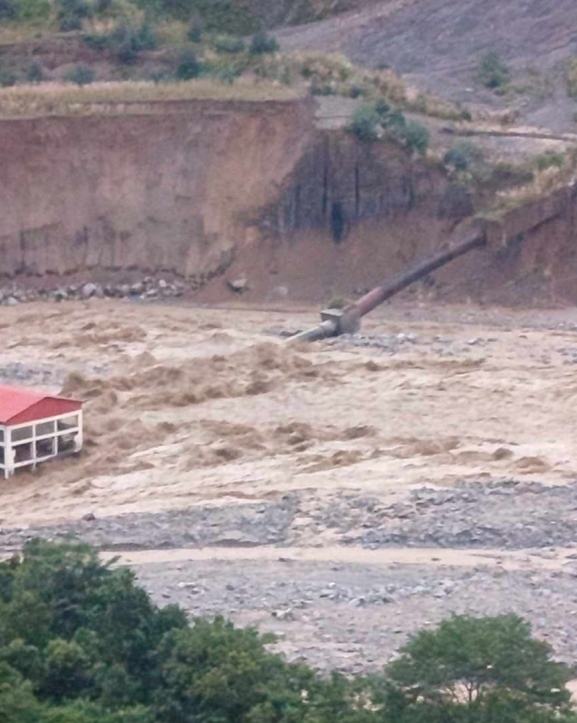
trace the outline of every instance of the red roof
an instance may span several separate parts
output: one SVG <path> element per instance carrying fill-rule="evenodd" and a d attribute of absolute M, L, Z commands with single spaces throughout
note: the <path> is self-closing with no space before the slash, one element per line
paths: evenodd
<path fill-rule="evenodd" d="M 65 399 L 40 392 L 0 384 L 0 425 L 12 425 L 44 419 L 80 410 L 82 406 L 81 402 Z"/>

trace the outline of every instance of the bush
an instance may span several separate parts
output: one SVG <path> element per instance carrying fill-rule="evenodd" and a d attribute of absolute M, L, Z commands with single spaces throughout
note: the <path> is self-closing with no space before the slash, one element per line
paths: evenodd
<path fill-rule="evenodd" d="M 185 81 L 200 77 L 203 69 L 202 63 L 198 59 L 196 53 L 191 50 L 186 50 L 181 53 L 176 70 L 176 77 L 178 80 Z"/>
<path fill-rule="evenodd" d="M 0 0 L 0 20 L 12 20 L 17 18 L 19 14 L 19 9 L 14 0 Z"/>
<path fill-rule="evenodd" d="M 247 7 L 248 3 L 237 0 L 137 0 L 139 5 L 154 15 L 164 18 L 168 17 L 185 22 L 200 20 L 202 24 L 202 30 L 211 33 L 220 33 L 240 36 L 249 35 L 257 29 L 258 25 L 255 18 Z"/>
<path fill-rule="evenodd" d="M 26 80 L 30 83 L 39 83 L 43 81 L 45 77 L 42 67 L 36 62 L 30 65 L 26 73 Z"/>
<path fill-rule="evenodd" d="M 381 117 L 373 104 L 363 103 L 354 113 L 350 124 L 349 129 L 360 141 L 369 142 L 377 141 L 380 136 L 381 122 Z"/>
<path fill-rule="evenodd" d="M 22 20 L 36 22 L 47 20 L 50 16 L 52 9 L 50 0 L 15 0 L 17 9 L 17 17 Z"/>
<path fill-rule="evenodd" d="M 227 35 L 221 35 L 215 37 L 213 40 L 213 48 L 219 53 L 227 53 L 234 54 L 242 52 L 245 50 L 245 42 L 240 38 Z"/>
<path fill-rule="evenodd" d="M 256 55 L 274 53 L 279 50 L 279 45 L 275 37 L 270 36 L 264 31 L 258 31 L 252 38 L 249 50 L 251 54 Z"/>
<path fill-rule="evenodd" d="M 443 160 L 444 165 L 453 168 L 458 171 L 465 171 L 474 163 L 482 160 L 482 151 L 470 142 L 464 141 L 454 146 L 445 153 Z"/>
<path fill-rule="evenodd" d="M 310 91 L 312 95 L 319 96 L 328 96 L 335 95 L 336 91 L 334 87 L 327 83 L 321 83 L 315 80 L 310 87 Z"/>
<path fill-rule="evenodd" d="M 112 35 L 103 33 L 102 34 L 96 33 L 94 34 L 85 34 L 82 39 L 88 46 L 96 50 L 104 50 L 113 46 Z"/>
<path fill-rule="evenodd" d="M 402 112 L 390 105 L 386 99 L 381 97 L 371 102 L 366 102 L 361 105 L 354 114 L 348 130 L 354 133 L 360 140 L 373 141 L 385 135 L 384 131 L 388 132 L 389 137 L 404 139 L 404 134 L 406 126 L 406 121 Z"/>
<path fill-rule="evenodd" d="M 0 87 L 11 87 L 15 85 L 17 79 L 15 74 L 9 71 L 0 71 Z"/>
<path fill-rule="evenodd" d="M 79 64 L 63 76 L 63 80 L 74 83 L 80 86 L 91 84 L 94 80 L 94 73 L 91 67 L 85 65 Z"/>
<path fill-rule="evenodd" d="M 158 40 L 151 26 L 146 22 L 135 29 L 127 22 L 123 22 L 108 36 L 105 42 L 108 46 L 117 49 L 117 58 L 120 63 L 127 65 L 132 65 L 137 61 L 139 52 L 149 50 L 154 50 L 158 45 Z"/>
<path fill-rule="evenodd" d="M 409 150 L 416 151 L 421 155 L 425 155 L 429 145 L 430 137 L 429 131 L 424 125 L 417 121 L 409 121 L 400 131 L 400 135 L 405 145 Z"/>
<path fill-rule="evenodd" d="M 550 168 L 561 168 L 565 162 L 565 158 L 563 154 L 550 151 L 536 156 L 532 159 L 531 166 L 538 171 L 544 171 Z"/>
<path fill-rule="evenodd" d="M 63 32 L 73 31 L 81 29 L 83 19 L 89 16 L 90 12 L 89 5 L 83 0 L 56 0 L 56 4 L 58 9 L 58 17 L 59 29 Z"/>
<path fill-rule="evenodd" d="M 501 60 L 498 54 L 494 52 L 488 52 L 481 60 L 479 67 L 479 76 L 482 83 L 486 88 L 495 89 L 501 88 L 509 82 L 510 78 L 510 72 L 507 66 Z"/>
<path fill-rule="evenodd" d="M 186 36 L 189 41 L 195 43 L 199 43 L 202 41 L 203 33 L 203 25 L 201 20 L 197 17 L 192 20 L 187 30 Z"/>
<path fill-rule="evenodd" d="M 577 98 L 577 58 L 572 58 L 568 63 L 566 71 L 566 82 L 568 95 L 573 98 Z"/>

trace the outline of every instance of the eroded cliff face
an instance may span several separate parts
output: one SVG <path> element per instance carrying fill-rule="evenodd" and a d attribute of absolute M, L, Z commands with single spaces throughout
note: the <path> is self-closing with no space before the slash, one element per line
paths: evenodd
<path fill-rule="evenodd" d="M 65 274 L 92 268 L 115 270 L 133 268 L 190 275 L 226 265 L 236 246 L 244 242 L 244 215 L 274 200 L 277 192 L 277 179 L 286 177 L 299 160 L 312 132 L 312 110 L 308 102 L 231 103 L 233 102 L 162 103 L 122 115 L 5 120 L 0 123 L 0 268 L 5 276 Z"/>
<path fill-rule="evenodd" d="M 420 262 L 459 239 L 461 231 L 483 207 L 463 187 L 452 185 L 443 169 L 410 156 L 405 150 L 386 144 L 363 144 L 341 132 L 318 133 L 294 171 L 284 182 L 277 200 L 262 213 L 250 238 L 228 273 L 249 279 L 254 299 L 288 298 L 323 303 L 332 298 L 352 298 Z M 464 256 L 411 287 L 407 293 L 425 299 L 511 304 L 553 304 L 577 301 L 577 189 L 567 188 L 501 215 L 499 222 L 491 221 L 488 245 Z"/>
<path fill-rule="evenodd" d="M 251 237 L 255 240 L 238 254 L 230 273 L 248 277 L 255 296 L 270 298 L 282 292 L 294 299 L 317 301 L 335 296 L 347 296 L 369 288 L 411 263 L 432 253 L 447 241 L 456 225 L 474 209 L 468 196 L 455 203 L 444 171 L 422 160 L 412 158 L 405 150 L 389 144 L 365 144 L 342 132 L 318 132 L 294 171 L 284 182 L 277 199 L 265 209 L 254 223 Z"/>
<path fill-rule="evenodd" d="M 315 130 L 312 100 L 261 103 L 194 101 L 134 105 L 120 115 L 116 107 L 95 116 L 0 120 L 0 271 L 4 278 L 55 287 L 65 275 L 104 279 L 109 275 L 165 273 L 211 281 L 202 290 L 204 300 L 220 300 L 232 293 L 224 281 L 246 278 L 245 298 L 250 301 L 285 299 L 322 303 L 333 297 L 350 298 L 446 246 L 462 221 L 475 213 L 474 200 L 450 184 L 444 170 L 389 144 L 363 144 L 344 132 Z M 503 228 L 486 250 L 471 253 L 417 285 L 412 292 L 428 298 L 526 303 L 577 300 L 577 237 L 575 192 L 556 197 L 554 214 L 546 203 L 512 213 Z"/>

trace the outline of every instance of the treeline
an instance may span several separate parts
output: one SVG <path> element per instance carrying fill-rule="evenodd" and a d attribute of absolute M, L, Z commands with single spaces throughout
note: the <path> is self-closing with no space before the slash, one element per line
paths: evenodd
<path fill-rule="evenodd" d="M 174 606 L 156 607 L 129 570 L 101 563 L 93 550 L 86 546 L 32 541 L 21 555 L 0 564 L 0 723 L 550 723 L 575 723 L 566 684 L 572 676 L 570 668 L 552 660 L 550 646 L 532 638 L 529 625 L 514 615 L 480 619 L 454 616 L 434 630 L 421 632 L 411 639 L 396 659 L 379 674 L 351 679 L 337 673 L 325 678 L 304 663 L 291 663 L 268 649 L 272 639 L 252 629 L 239 629 L 223 619 L 189 621 L 183 610 Z"/>

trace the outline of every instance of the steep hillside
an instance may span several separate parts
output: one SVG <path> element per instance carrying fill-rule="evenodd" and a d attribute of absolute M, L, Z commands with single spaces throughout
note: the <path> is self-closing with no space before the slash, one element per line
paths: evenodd
<path fill-rule="evenodd" d="M 286 49 L 312 49 L 343 52 L 355 62 L 374 67 L 387 63 L 400 73 L 409 75 L 416 84 L 457 100 L 497 106 L 512 105 L 519 108 L 528 120 L 552 128 L 571 128 L 577 104 L 568 97 L 565 80 L 568 63 L 577 53 L 577 4 L 571 0 L 404 0 L 385 0 L 323 22 L 283 31 L 280 36 Z M 502 96 L 481 87 L 478 71 L 480 60 L 488 52 L 496 52 L 511 70 L 511 85 Z"/>

